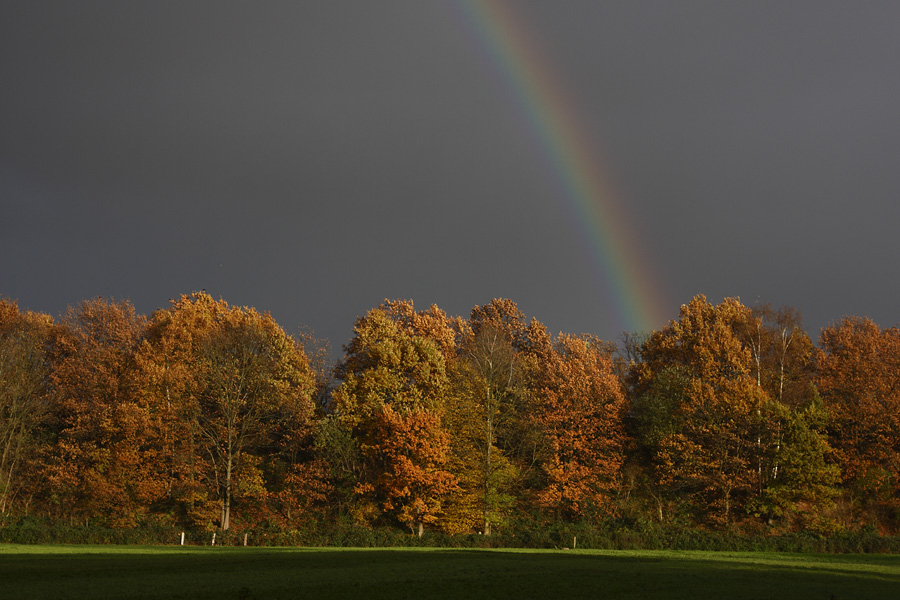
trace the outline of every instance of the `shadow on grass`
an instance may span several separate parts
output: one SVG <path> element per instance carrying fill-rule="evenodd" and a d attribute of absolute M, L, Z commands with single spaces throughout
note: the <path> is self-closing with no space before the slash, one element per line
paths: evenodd
<path fill-rule="evenodd" d="M 0 597 L 33 598 L 234 598 L 244 599 L 295 598 L 539 598 L 559 596 L 565 598 L 693 598 L 796 598 L 801 599 L 900 598 L 900 556 L 803 555 L 695 552 L 631 552 L 521 551 L 453 549 L 392 549 L 196 548 L 34 547 L 17 550 L 8 547 L 0 550 Z"/>

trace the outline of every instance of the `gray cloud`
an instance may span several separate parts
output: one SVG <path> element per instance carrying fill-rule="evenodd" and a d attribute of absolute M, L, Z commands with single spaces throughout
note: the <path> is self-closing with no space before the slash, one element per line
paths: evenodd
<path fill-rule="evenodd" d="M 69 303 L 100 294 L 129 298 L 146 313 L 180 293 L 202 288 L 236 303 L 268 310 L 289 330 L 304 322 L 339 346 L 348 338 L 354 318 L 384 298 L 408 297 L 459 314 L 496 296 L 508 296 L 555 331 L 587 331 L 615 339 L 622 324 L 571 211 L 503 82 L 453 3 L 45 3 L 7 2 L 0 10 L 0 138 L 0 292 L 35 310 L 59 313 Z M 883 325 L 894 325 L 900 285 L 889 268 L 898 251 L 900 124 L 900 81 L 895 74 L 900 42 L 894 31 L 900 10 L 895 3 L 739 2 L 528 3 L 512 5 L 577 105 L 579 121 L 604 156 L 674 317 L 678 306 L 697 293 L 797 305 L 812 332 L 845 314 L 869 315 Z"/>

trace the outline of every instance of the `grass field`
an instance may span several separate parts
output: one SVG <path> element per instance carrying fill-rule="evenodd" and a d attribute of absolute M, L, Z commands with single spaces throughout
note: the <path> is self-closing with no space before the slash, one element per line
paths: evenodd
<path fill-rule="evenodd" d="M 645 551 L 528 551 L 506 550 L 133 547 L 112 546 L 26 546 L 0 545 L 0 599 L 84 599 L 213 598 L 217 599 L 340 598 L 576 598 L 695 599 L 702 598 L 757 599 L 767 598 L 828 600 L 900 598 L 900 555 L 827 555 Z"/>

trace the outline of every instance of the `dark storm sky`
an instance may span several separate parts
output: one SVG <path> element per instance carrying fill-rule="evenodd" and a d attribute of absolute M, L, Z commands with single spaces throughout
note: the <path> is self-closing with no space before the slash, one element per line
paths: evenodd
<path fill-rule="evenodd" d="M 303 323 L 338 348 L 349 339 L 354 319 L 385 298 L 412 298 L 422 309 L 433 303 L 456 315 L 496 297 L 508 297 L 555 332 L 588 332 L 616 340 L 623 325 L 587 242 L 511 92 L 458 2 L 336 1 L 316 2 L 2 2 L 0 10 L 0 293 L 27 308 L 57 315 L 76 302 L 95 296 L 127 298 L 146 314 L 182 293 L 203 289 L 230 302 L 269 311 L 290 332 Z M 811 334 L 847 314 L 870 316 L 884 327 L 898 322 L 900 283 L 894 262 L 900 253 L 900 2 L 726 2 L 508 2 L 579 112 L 575 117 L 603 160 L 657 280 L 658 300 L 675 318 L 679 306 L 698 293 L 799 307 Z"/>

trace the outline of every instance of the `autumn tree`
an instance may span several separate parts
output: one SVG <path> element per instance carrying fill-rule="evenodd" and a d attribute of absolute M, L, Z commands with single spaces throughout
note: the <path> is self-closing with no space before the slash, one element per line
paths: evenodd
<path fill-rule="evenodd" d="M 51 502 L 64 514 L 87 519 L 96 518 L 114 525 L 132 525 L 147 514 L 149 506 L 163 495 L 164 489 L 158 458 L 158 442 L 149 407 L 134 387 L 134 355 L 145 332 L 146 321 L 128 301 L 116 302 L 97 298 L 70 308 L 55 331 L 51 376 L 57 436 L 55 445 L 47 459 L 46 474 Z"/>
<path fill-rule="evenodd" d="M 831 437 L 842 472 L 845 485 L 854 501 L 876 521 L 880 516 L 883 526 L 897 527 L 900 510 L 900 328 L 882 329 L 868 318 L 847 317 L 837 324 L 822 330 L 817 382 L 823 398 L 832 416 Z"/>
<path fill-rule="evenodd" d="M 52 324 L 50 316 L 25 311 L 20 312 L 16 302 L 0 299 L 0 515 L 11 511 L 16 500 L 24 507 L 29 503 L 22 492 L 28 478 L 25 469 L 33 473 L 40 442 L 38 434 L 48 415 L 47 388 L 49 369 L 47 352 Z"/>
<path fill-rule="evenodd" d="M 679 373 L 679 381 L 669 405 L 674 412 L 662 420 L 679 424 L 668 429 L 658 440 L 653 459 L 655 469 L 662 484 L 691 493 L 710 519 L 724 524 L 732 520 L 734 511 L 755 490 L 757 441 L 761 427 L 760 411 L 766 397 L 751 376 L 751 356 L 734 331 L 750 313 L 737 299 L 726 299 L 720 306 L 713 306 L 701 295 L 681 308 L 680 318 L 649 337 L 641 349 L 643 362 L 636 366 L 638 395 L 655 394 L 671 386 L 672 374 Z M 651 404 L 657 406 L 668 399 L 658 399 Z"/>
<path fill-rule="evenodd" d="M 737 331 L 745 347 L 750 351 L 752 360 L 752 373 L 760 387 L 774 400 L 795 407 L 809 403 L 810 386 L 814 377 L 813 360 L 814 345 L 802 327 L 802 319 L 798 310 L 790 307 L 776 308 L 766 302 L 753 307 L 751 311 L 737 326 Z"/>
<path fill-rule="evenodd" d="M 433 341 L 410 333 L 381 308 L 371 310 L 355 324 L 353 339 L 345 349 L 345 357 L 339 368 L 340 385 L 333 394 L 335 413 L 358 441 L 362 460 L 356 492 L 360 498 L 358 514 L 371 519 L 381 512 L 391 515 L 421 535 L 425 524 L 435 522 L 440 515 L 443 498 L 455 485 L 455 479 L 445 468 L 448 457 L 449 439 L 443 427 L 444 408 L 442 398 L 448 384 L 443 355 Z"/>
<path fill-rule="evenodd" d="M 301 327 L 295 338 L 307 359 L 313 379 L 314 416 L 311 421 L 304 417 L 300 423 L 290 420 L 279 423 L 271 447 L 278 450 L 272 455 L 268 465 L 266 477 L 273 506 L 277 505 L 277 512 L 284 524 L 297 525 L 298 518 L 313 519 L 322 517 L 337 500 L 334 476 L 322 443 L 328 437 L 322 435 L 328 430 L 332 420 L 328 412 L 332 393 L 337 383 L 334 374 L 335 366 L 328 341 L 316 337 L 310 328 Z"/>
<path fill-rule="evenodd" d="M 241 497 L 257 505 L 267 502 L 270 482 L 265 480 L 266 462 L 280 449 L 275 440 L 287 431 L 308 429 L 313 410 L 313 377 L 306 358 L 297 341 L 286 334 L 268 314 L 261 314 L 250 308 L 233 307 L 202 292 L 175 300 L 171 308 L 154 314 L 151 334 L 140 355 L 146 393 L 165 417 L 170 491 L 183 505 L 185 517 L 201 525 L 209 516 L 211 496 L 218 506 L 218 525 L 223 531 L 231 527 L 234 498 Z"/>
<path fill-rule="evenodd" d="M 378 307 L 408 335 L 431 340 L 437 347 L 446 360 L 451 360 L 458 354 L 461 341 L 470 334 L 468 323 L 457 317 L 450 317 L 436 305 L 431 305 L 427 310 L 417 311 L 412 300 L 386 300 Z"/>
<path fill-rule="evenodd" d="M 201 346 L 206 335 L 217 326 L 229 309 L 225 301 L 216 301 L 206 293 L 195 293 L 172 299 L 170 308 L 154 312 L 149 325 L 147 337 L 136 356 L 141 393 L 151 407 L 162 441 L 162 459 L 166 476 L 166 498 L 173 515 L 181 525 L 189 527 L 207 526 L 222 515 L 208 461 L 209 455 L 205 448 L 199 429 L 197 405 L 202 386 L 198 365 Z"/>
<path fill-rule="evenodd" d="M 620 381 L 616 376 L 610 354 L 599 340 L 590 336 L 560 335 L 553 348 L 540 361 L 536 390 L 538 408 L 534 416 L 540 429 L 546 450 L 541 465 L 544 482 L 538 493 L 539 503 L 557 515 L 572 519 L 609 514 L 612 510 L 612 500 L 617 490 L 619 474 L 624 458 L 625 433 L 623 424 L 625 400 Z"/>
<path fill-rule="evenodd" d="M 257 314 L 253 309 L 229 310 L 214 329 L 202 336 L 198 345 L 200 381 L 196 416 L 199 429 L 212 458 L 221 504 L 220 526 L 224 531 L 229 528 L 231 520 L 231 506 L 236 483 L 243 483 L 245 494 L 261 478 L 250 459 L 254 449 L 265 445 L 281 421 L 298 419 L 297 427 L 312 416 L 312 381 L 306 360 L 294 341 L 281 330 L 270 316 Z M 235 477 L 239 472 L 242 476 L 240 481 Z"/>
<path fill-rule="evenodd" d="M 658 485 L 647 486 L 662 515 L 661 492 L 677 497 L 692 497 L 708 519 L 718 523 L 732 522 L 740 510 L 771 519 L 797 511 L 812 515 L 827 505 L 834 481 L 834 470 L 826 460 L 829 450 L 823 428 L 824 417 L 812 388 L 807 388 L 807 401 L 793 391 L 789 404 L 785 382 L 799 373 L 801 380 L 808 351 L 798 324 L 790 319 L 773 319 L 755 314 L 736 299 L 726 299 L 716 307 L 700 295 L 681 309 L 680 318 L 659 332 L 654 332 L 641 347 L 642 360 L 632 368 L 635 428 L 639 445 L 649 458 Z"/>

